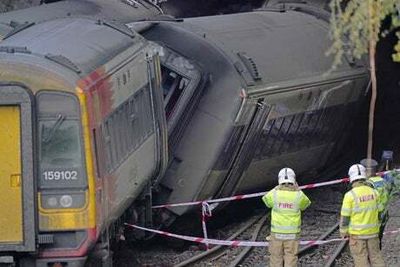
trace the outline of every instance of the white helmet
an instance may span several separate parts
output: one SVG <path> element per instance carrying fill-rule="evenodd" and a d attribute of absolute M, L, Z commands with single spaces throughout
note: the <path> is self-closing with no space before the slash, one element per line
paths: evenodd
<path fill-rule="evenodd" d="M 366 170 L 364 166 L 360 164 L 353 164 L 349 169 L 348 174 L 350 179 L 350 183 L 354 182 L 354 181 L 362 179 L 366 179 L 367 178 L 366 174 Z"/>
<path fill-rule="evenodd" d="M 296 176 L 294 171 L 292 170 L 294 169 L 288 168 L 287 167 L 280 170 L 278 176 L 278 184 L 282 184 L 287 183 L 295 184 L 296 182 Z"/>

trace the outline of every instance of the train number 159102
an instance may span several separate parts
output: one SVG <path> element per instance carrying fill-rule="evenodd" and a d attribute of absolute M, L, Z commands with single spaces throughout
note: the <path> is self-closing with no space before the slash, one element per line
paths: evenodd
<path fill-rule="evenodd" d="M 76 180 L 78 179 L 78 175 L 77 171 L 45 171 L 44 173 L 43 171 L 44 180 Z"/>

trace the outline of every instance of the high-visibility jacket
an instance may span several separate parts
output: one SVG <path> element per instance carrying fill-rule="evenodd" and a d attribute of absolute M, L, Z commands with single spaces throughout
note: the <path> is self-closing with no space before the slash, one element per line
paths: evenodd
<path fill-rule="evenodd" d="M 379 203 L 379 193 L 374 189 L 361 182 L 355 182 L 352 189 L 345 194 L 341 210 L 341 221 L 348 221 L 348 224 L 340 224 L 340 233 L 348 233 L 351 235 L 369 236 L 378 234 L 380 225 L 379 218 L 379 212 L 383 210 Z"/>
<path fill-rule="evenodd" d="M 368 180 L 369 182 L 373 184 L 374 189 L 379 193 L 379 203 L 382 207 L 380 208 L 386 209 L 388 203 L 389 197 L 389 192 L 388 183 L 380 176 L 376 176 L 374 177 L 370 177 Z"/>
<path fill-rule="evenodd" d="M 275 233 L 286 234 L 296 234 L 300 232 L 301 228 L 301 211 L 305 210 L 309 206 L 311 202 L 307 196 L 300 190 L 297 189 L 293 186 L 282 185 L 276 187 L 263 196 L 262 200 L 266 205 L 267 207 L 272 208 L 271 217 L 271 232 Z"/>

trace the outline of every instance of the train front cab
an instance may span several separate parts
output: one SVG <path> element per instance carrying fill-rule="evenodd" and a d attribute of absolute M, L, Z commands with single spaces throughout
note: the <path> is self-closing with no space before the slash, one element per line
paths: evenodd
<path fill-rule="evenodd" d="M 42 90 L 34 96 L 29 88 L 19 83 L 0 84 L 0 136 L 1 140 L 0 151 L 0 252 L 0 262 L 16 262 L 22 266 L 58 266 L 82 266 L 85 260 L 88 248 L 94 243 L 96 236 L 93 199 L 90 195 L 94 186 L 89 186 L 87 177 L 79 98 L 68 92 Z M 46 258 L 41 260 L 36 258 Z"/>
<path fill-rule="evenodd" d="M 22 86 L 14 84 L 0 84 L 0 150 L 0 251 L 34 252 L 36 249 L 36 230 L 35 218 L 36 202 L 31 200 L 35 197 L 35 191 L 33 156 L 32 146 L 33 142 L 32 125 L 32 97 L 29 91 Z M 0 253 L 0 259 L 7 261 L 7 257 L 1 257 Z"/>
<path fill-rule="evenodd" d="M 161 126 L 166 134 L 166 128 L 157 122 L 165 119 L 163 113 L 162 96 L 159 89 L 160 76 L 158 58 L 148 59 L 146 64 L 145 52 L 141 51 L 127 64 L 113 72 L 106 72 L 100 76 L 98 70 L 80 81 L 77 87 L 60 82 L 53 90 L 36 90 L 48 87 L 42 84 L 31 90 L 27 86 L 15 83 L 0 86 L 0 136 L 3 140 L 1 144 L 1 195 L 2 221 L 1 235 L 0 259 L 4 262 L 12 260 L 11 256 L 22 266 L 83 266 L 91 249 L 110 225 L 132 204 L 133 199 L 137 198 L 149 178 L 156 179 L 165 167 L 161 161 L 166 159 L 166 152 L 162 152 L 165 142 L 158 134 Z M 129 69 L 131 72 L 124 88 L 120 87 L 118 91 L 129 90 L 130 94 L 121 95 L 120 102 L 110 109 L 110 114 L 95 120 L 94 111 L 103 108 L 109 98 L 99 98 L 93 97 L 110 93 L 112 81 L 126 76 Z M 95 133 L 107 132 L 104 125 L 112 126 L 117 122 L 126 122 L 128 117 L 134 119 L 128 124 L 123 124 L 125 131 L 113 131 L 110 137 Z M 115 160 L 116 140 L 125 143 L 124 149 L 125 155 L 119 153 L 119 161 Z M 110 171 L 106 170 L 107 162 L 116 162 L 117 166 Z M 97 77 L 94 83 L 86 83 L 81 81 L 92 80 Z M 19 72 L 24 73 L 26 68 L 19 66 Z M 100 164 L 105 166 L 98 177 Z M 146 86 L 134 86 L 138 83 L 146 82 Z M 38 73 L 44 73 L 40 70 L 35 77 L 43 81 Z M 102 162 L 100 155 L 110 160 Z M 133 167 L 136 171 L 136 175 L 131 177 Z M 140 129 L 147 135 L 138 135 Z M 120 113 L 128 108 L 129 112 Z M 96 147 L 98 143 L 103 149 Z"/>
<path fill-rule="evenodd" d="M 105 25 L 86 20 L 63 20 L 63 24 L 71 25 L 60 30 L 57 21 L 40 24 L 2 42 L 0 50 L 0 110 L 0 223 L 0 263 L 14 261 L 21 266 L 83 266 L 90 251 L 113 224 L 141 193 L 145 186 L 155 181 L 165 168 L 166 154 L 166 132 L 165 119 L 160 90 L 160 67 L 158 57 L 149 58 L 159 51 L 139 36 L 132 37 Z M 113 43 L 103 37 L 100 41 L 115 45 L 112 56 L 95 49 L 81 35 L 74 39 L 74 45 L 79 45 L 92 53 L 84 53 L 79 50 L 68 50 L 60 56 L 43 55 L 39 48 L 46 44 L 48 49 L 54 49 L 40 27 L 45 27 L 55 44 L 55 50 L 62 37 L 72 33 L 77 34 L 76 28 L 85 28 L 87 32 L 102 36 L 111 36 Z M 29 46 L 24 36 L 31 34 L 36 36 L 36 46 Z M 113 125 L 124 128 L 106 135 L 105 125 Z M 79 65 L 77 58 L 86 57 L 84 61 L 91 64 Z M 15 43 L 26 44 L 25 48 L 18 47 Z M 90 57 L 105 59 L 101 61 L 93 61 Z M 129 135 L 133 130 L 135 134 L 140 130 L 141 135 Z M 113 144 L 116 139 L 119 146 Z"/>

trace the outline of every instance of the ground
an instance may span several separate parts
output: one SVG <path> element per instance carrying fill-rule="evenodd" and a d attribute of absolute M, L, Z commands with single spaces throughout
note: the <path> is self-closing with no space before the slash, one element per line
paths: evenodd
<path fill-rule="evenodd" d="M 400 266 L 400 233 L 396 233 L 398 234 L 385 235 L 383 239 L 383 251 L 387 266 L 393 267 L 396 266 Z M 396 196 L 391 202 L 389 212 L 389 220 L 386 227 L 385 231 L 400 229 L 400 196 Z"/>

